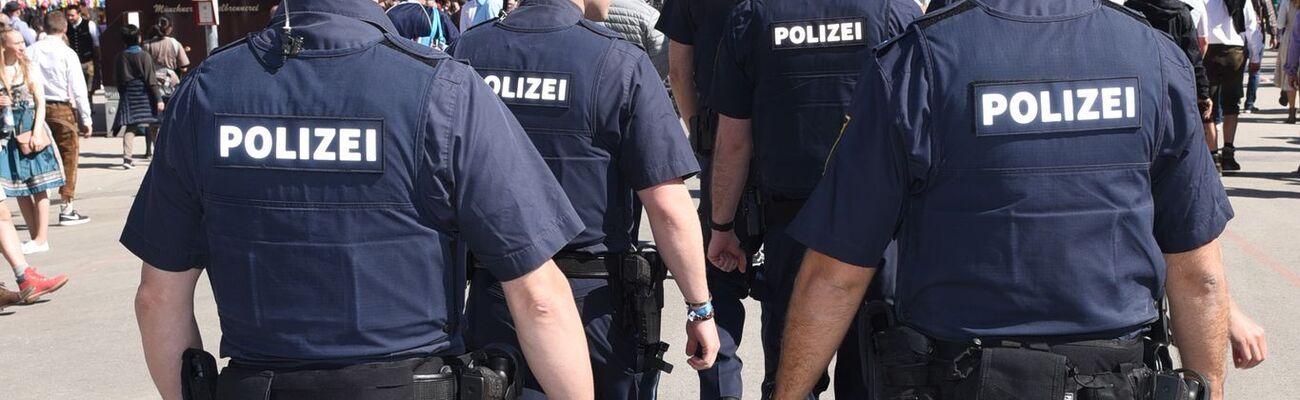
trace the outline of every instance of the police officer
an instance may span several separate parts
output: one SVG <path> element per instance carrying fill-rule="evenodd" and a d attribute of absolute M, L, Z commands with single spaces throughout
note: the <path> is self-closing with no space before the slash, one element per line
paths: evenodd
<path fill-rule="evenodd" d="M 231 360 L 218 379 L 218 399 L 409 399 L 429 386 L 454 378 L 443 374 L 448 358 L 465 353 L 460 324 L 465 277 L 462 249 L 467 247 L 503 286 L 522 337 L 523 350 L 543 387 L 566 398 L 592 398 L 590 369 L 581 327 L 567 283 L 549 258 L 583 229 L 581 222 L 513 116 L 473 70 L 437 51 L 399 38 L 382 10 L 367 0 L 305 0 L 283 3 L 268 28 L 218 51 L 187 77 L 170 103 L 159 152 L 144 179 L 120 241 L 145 262 L 136 305 L 147 364 L 163 399 L 181 396 L 181 352 L 202 347 L 192 308 L 195 285 L 203 269 L 209 275 L 223 329 L 221 354 Z M 412 376 L 433 366 L 417 388 Z"/>
<path fill-rule="evenodd" d="M 762 341 L 765 359 L 763 394 L 770 394 L 782 349 L 780 341 L 790 294 L 804 249 L 784 232 L 821 176 L 824 164 L 841 126 L 855 80 L 872 47 L 897 33 L 922 12 L 911 0 L 873 1 L 822 0 L 806 2 L 773 2 L 750 0 L 739 3 L 731 13 L 720 46 L 717 69 L 709 102 L 720 114 L 711 188 L 713 199 L 709 260 L 725 270 L 744 270 L 748 267 L 734 231 L 734 221 L 719 217 L 734 215 L 752 160 L 763 207 L 763 249 L 765 261 L 755 283 L 763 312 Z M 839 363 L 839 398 L 864 398 L 859 390 L 849 389 L 855 384 L 862 390 L 855 339 L 851 339 Z"/>
<path fill-rule="evenodd" d="M 627 329 L 630 321 L 647 318 L 624 306 L 628 301 L 651 302 L 662 294 L 638 293 L 626 284 L 629 255 L 635 261 L 640 204 L 644 204 L 661 256 L 688 304 L 686 328 L 688 364 L 697 369 L 709 368 L 715 360 L 718 340 L 706 280 L 702 236 L 684 180 L 698 172 L 697 163 L 657 73 L 645 52 L 595 21 L 603 21 L 609 9 L 609 0 L 528 0 L 503 19 L 468 30 L 452 53 L 473 65 L 518 118 L 583 219 L 585 229 L 555 257 L 568 277 L 585 322 L 595 376 L 597 399 L 653 399 L 660 369 L 655 343 L 640 342 L 647 334 L 658 337 L 658 319 L 652 319 L 653 333 Z M 512 320 L 499 294 L 498 279 L 485 273 L 474 275 L 468 306 L 470 348 L 516 341 Z M 525 394 L 524 398 L 546 398 L 534 385 Z M 566 397 L 547 391 L 553 399 Z M 643 310 L 658 315 L 659 309 Z"/>
<path fill-rule="evenodd" d="M 385 12 L 396 29 L 397 34 L 402 37 L 413 40 L 422 45 L 444 49 L 454 44 L 459 38 L 460 32 L 446 12 L 436 6 L 429 6 L 432 0 L 408 0 L 394 6 Z"/>
<path fill-rule="evenodd" d="M 1005 398 L 1084 398 L 1147 399 L 1154 371 L 1143 365 L 1145 327 L 1157 319 L 1156 299 L 1167 293 L 1183 364 L 1210 379 L 1214 398 L 1221 398 L 1227 330 L 1228 300 L 1217 238 L 1233 214 L 1208 152 L 1204 149 L 1192 68 L 1179 47 L 1126 9 L 1098 0 L 1011 1 L 965 1 L 917 20 L 900 38 L 880 47 L 864 71 L 846 129 L 825 177 L 789 231 L 810 249 L 796 287 L 785 345 L 799 350 L 782 359 L 777 398 L 795 399 L 810 391 L 875 272 L 873 263 L 891 238 L 900 241 L 895 312 L 901 327 L 876 335 L 876 350 L 892 352 L 883 391 L 926 399 Z M 1103 63 L 1079 63 L 1079 59 L 1103 59 Z"/>
<path fill-rule="evenodd" d="M 710 185 L 709 172 L 716 133 L 717 114 L 708 105 L 708 101 L 718 46 L 727 17 L 736 0 L 667 0 L 656 28 L 669 37 L 669 74 L 672 91 L 682 119 L 690 130 L 691 141 L 701 165 L 700 187 L 704 188 L 700 196 L 699 212 L 702 225 L 712 220 L 710 196 L 707 189 Z M 715 319 L 719 332 L 720 346 L 715 366 L 699 372 L 700 400 L 737 399 L 743 398 L 742 362 L 737 351 L 742 339 L 746 311 L 741 300 L 749 295 L 749 275 L 735 270 L 728 272 L 709 265 L 707 272 L 709 289 L 713 297 L 712 303 L 718 315 Z M 757 247 L 752 243 L 747 243 L 746 251 Z M 742 214 L 738 220 L 747 221 Z"/>

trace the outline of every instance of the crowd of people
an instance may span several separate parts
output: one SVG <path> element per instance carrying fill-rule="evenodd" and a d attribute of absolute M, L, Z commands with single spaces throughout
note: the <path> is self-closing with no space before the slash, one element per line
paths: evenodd
<path fill-rule="evenodd" d="M 4 16 L 0 17 L 0 32 L 3 36 L 3 90 L 0 95 L 4 127 L 0 166 L 0 184 L 6 197 L 16 198 L 30 240 L 21 241 L 7 209 L 0 203 L 0 249 L 12 267 L 19 289 L 11 292 L 0 283 L 0 308 L 15 304 L 30 304 L 65 286 L 68 276 L 43 277 L 27 263 L 25 256 L 51 251 L 50 225 L 71 226 L 90 222 L 90 217 L 80 212 L 75 205 L 81 140 L 91 136 L 93 124 L 91 98 L 99 49 L 99 28 L 84 16 L 86 10 L 76 7 L 42 13 L 33 25 L 23 20 L 31 20 L 34 13 L 17 2 L 10 2 L 3 6 Z M 119 33 L 127 48 L 116 60 L 116 73 L 121 101 L 110 132 L 123 132 L 123 169 L 133 168 L 135 134 L 147 135 L 144 158 L 152 157 L 152 145 L 158 129 L 158 116 L 165 108 L 165 102 L 190 64 L 185 49 L 172 35 L 172 22 L 164 17 L 158 19 L 144 38 L 139 27 L 127 24 Z M 50 191 L 58 190 L 60 205 L 56 222 L 50 219 Z"/>

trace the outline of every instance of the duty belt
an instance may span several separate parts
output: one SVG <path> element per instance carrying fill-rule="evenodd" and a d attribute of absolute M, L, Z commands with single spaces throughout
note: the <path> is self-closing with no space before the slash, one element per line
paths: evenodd
<path fill-rule="evenodd" d="M 766 226 L 781 226 L 791 224 L 805 203 L 807 199 L 784 199 L 772 198 L 763 203 L 763 209 Z"/>
<path fill-rule="evenodd" d="M 566 278 L 575 279 L 606 279 L 610 277 L 609 271 L 611 267 L 617 267 L 620 257 L 616 254 L 596 254 L 572 252 L 560 252 L 554 256 L 553 260 Z M 475 269 L 486 269 L 486 266 L 479 263 L 474 263 Z"/>

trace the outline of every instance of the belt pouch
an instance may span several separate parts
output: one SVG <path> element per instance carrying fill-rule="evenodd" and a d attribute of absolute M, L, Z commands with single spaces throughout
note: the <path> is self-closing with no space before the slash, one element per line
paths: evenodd
<path fill-rule="evenodd" d="M 1045 351 L 1020 348 L 993 347 L 981 349 L 979 367 L 977 371 L 958 385 L 959 398 L 973 400 L 1041 400 L 1066 399 L 1065 388 L 1068 370 L 1066 356 Z"/>

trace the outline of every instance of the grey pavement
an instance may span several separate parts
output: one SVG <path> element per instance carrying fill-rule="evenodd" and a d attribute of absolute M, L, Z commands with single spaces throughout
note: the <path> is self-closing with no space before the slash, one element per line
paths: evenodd
<path fill-rule="evenodd" d="M 81 227 L 51 227 L 51 252 L 32 256 L 29 261 L 46 274 L 67 273 L 71 283 L 44 303 L 7 309 L 14 313 L 0 317 L 0 399 L 157 399 L 143 361 L 132 305 L 140 263 L 116 242 L 147 162 L 130 172 L 120 169 L 120 139 L 98 137 L 85 141 L 77 207 L 94 219 Z M 1300 126 L 1281 124 L 1285 112 L 1278 102 L 1279 90 L 1266 83 L 1259 90 L 1260 113 L 1243 116 L 1237 146 L 1243 172 L 1223 177 L 1237 214 L 1222 240 L 1231 289 L 1238 303 L 1268 331 L 1270 358 L 1263 365 L 1248 371 L 1231 370 L 1228 382 L 1229 399 L 1296 399 L 1293 386 L 1300 382 L 1300 313 L 1300 199 L 1300 175 L 1294 174 L 1300 161 Z M 661 398 L 682 400 L 698 398 L 698 379 L 683 360 L 684 333 L 679 315 L 681 298 L 672 284 L 668 289 L 664 336 L 671 345 L 670 360 L 677 366 L 676 372 L 663 376 L 660 391 Z M 758 345 L 759 308 L 750 301 L 742 354 L 745 363 L 746 398 L 757 398 L 763 358 Z M 216 352 L 220 334 L 212 296 L 205 279 L 196 298 L 196 310 L 206 349 Z M 12 199 L 8 203 L 17 224 L 23 224 Z M 0 279 L 14 286 L 8 273 L 0 273 Z M 138 139 L 137 151 L 143 151 L 143 139 Z"/>

